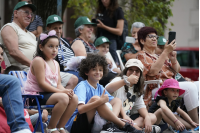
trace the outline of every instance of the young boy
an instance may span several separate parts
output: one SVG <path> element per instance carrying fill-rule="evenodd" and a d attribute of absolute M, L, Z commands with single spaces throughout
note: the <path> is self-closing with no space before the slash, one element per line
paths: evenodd
<path fill-rule="evenodd" d="M 111 66 L 113 66 L 109 68 L 111 71 L 119 74 L 121 73 L 121 70 L 117 68 L 116 64 L 115 64 L 114 60 L 113 60 L 106 56 L 106 55 L 109 51 L 109 49 L 110 41 L 108 40 L 109 39 L 103 36 L 102 36 L 98 38 L 97 38 L 94 44 L 96 48 L 97 49 L 99 50 L 99 54 L 106 57 L 108 64 L 111 64 L 109 63 L 111 60 L 112 64 Z"/>
<path fill-rule="evenodd" d="M 117 133 L 126 131 L 132 133 L 142 133 L 142 131 L 136 129 L 129 124 L 122 121 L 116 116 L 120 116 L 119 115 L 124 119 L 130 122 L 130 123 L 133 122 L 125 113 L 122 107 L 122 104 L 120 99 L 112 97 L 98 82 L 107 72 L 107 65 L 108 65 L 104 57 L 98 54 L 88 54 L 86 58 L 82 60 L 80 65 L 79 68 L 79 73 L 82 78 L 86 81 L 82 81 L 75 87 L 74 92 L 78 97 L 79 102 L 78 103 L 78 107 L 68 122 L 66 126 L 67 130 L 71 132 L 72 133 L 77 133 L 81 132 L 86 133 L 90 133 L 94 122 L 94 118 L 96 111 L 97 111 L 100 116 L 110 122 L 104 125 L 102 130 L 101 133 L 108 132 Z M 105 103 L 106 103 L 109 102 L 112 106 L 112 112 Z M 115 126 L 117 124 L 118 128 Z"/>

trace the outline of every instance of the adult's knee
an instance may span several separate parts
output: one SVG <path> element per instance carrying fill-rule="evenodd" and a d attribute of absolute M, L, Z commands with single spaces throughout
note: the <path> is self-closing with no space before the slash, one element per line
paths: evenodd
<path fill-rule="evenodd" d="M 76 86 L 78 82 L 78 78 L 74 75 L 72 75 L 69 82 L 74 85 Z"/>

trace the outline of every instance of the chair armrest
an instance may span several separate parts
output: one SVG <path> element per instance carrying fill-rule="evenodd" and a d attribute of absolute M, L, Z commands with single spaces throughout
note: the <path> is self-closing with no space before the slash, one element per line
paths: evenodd
<path fill-rule="evenodd" d="M 151 80 L 147 81 L 144 81 L 144 83 L 145 85 L 150 84 L 158 84 L 162 83 L 162 80 Z"/>

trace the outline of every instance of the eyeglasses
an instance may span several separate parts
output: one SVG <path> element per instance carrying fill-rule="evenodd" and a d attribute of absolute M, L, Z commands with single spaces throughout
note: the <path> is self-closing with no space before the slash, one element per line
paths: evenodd
<path fill-rule="evenodd" d="M 155 38 L 158 39 L 159 37 L 160 36 L 150 34 L 146 35 L 151 39 L 151 38 Z"/>
<path fill-rule="evenodd" d="M 30 11 L 18 10 L 26 14 L 26 16 L 29 16 L 30 13 L 31 17 L 34 17 L 34 13 L 28 12 Z"/>

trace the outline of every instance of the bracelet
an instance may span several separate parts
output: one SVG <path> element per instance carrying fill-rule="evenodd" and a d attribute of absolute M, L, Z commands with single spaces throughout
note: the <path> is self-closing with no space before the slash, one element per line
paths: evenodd
<path fill-rule="evenodd" d="M 123 75 L 123 78 L 125 83 L 129 88 L 130 86 L 130 82 L 126 79 L 129 78 L 125 75 Z"/>
<path fill-rule="evenodd" d="M 177 118 L 174 122 L 174 125 L 176 123 L 178 119 Z"/>

